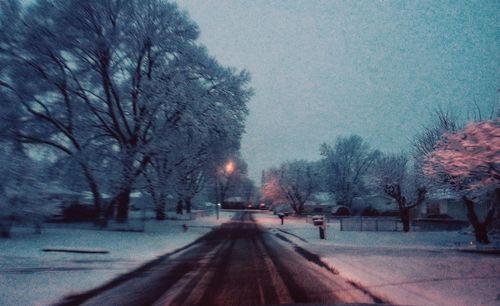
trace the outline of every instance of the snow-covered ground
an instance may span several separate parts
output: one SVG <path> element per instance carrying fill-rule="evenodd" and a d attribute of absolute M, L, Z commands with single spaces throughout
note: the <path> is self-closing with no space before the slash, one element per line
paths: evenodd
<path fill-rule="evenodd" d="M 500 256 L 476 253 L 459 252 L 458 249 L 468 246 L 474 237 L 458 232 L 354 232 L 340 231 L 334 225 L 327 228 L 327 240 L 319 240 L 319 229 L 299 218 L 289 217 L 285 219 L 285 224 L 281 225 L 278 217 L 266 212 L 254 214 L 256 220 L 263 226 L 286 237 L 294 243 L 320 256 L 323 261 L 335 269 L 344 277 L 361 285 L 374 294 L 396 304 L 415 305 L 500 305 Z"/>
<path fill-rule="evenodd" d="M 176 220 L 159 221 L 146 220 L 144 232 L 103 231 L 90 228 L 86 229 L 57 225 L 49 225 L 44 228 L 42 235 L 36 235 L 31 228 L 13 228 L 12 239 L 0 239 L 0 305 L 46 305 L 59 301 L 63 296 L 88 290 L 103 284 L 110 280 L 166 253 L 172 252 L 192 242 L 223 222 L 228 221 L 234 213 L 222 211 L 219 220 L 213 215 L 190 221 Z M 54 248 L 105 251 L 109 252 L 102 254 L 92 254 L 49 252 L 43 252 L 48 248 Z M 184 231 L 182 225 L 188 223 L 189 229 Z"/>
<path fill-rule="evenodd" d="M 285 225 L 280 225 L 279 218 L 266 212 L 255 213 L 256 220 L 265 227 L 288 238 L 298 245 L 318 255 L 343 276 L 362 285 L 372 293 L 397 304 L 412 305 L 500 305 L 500 256 L 458 252 L 457 247 L 467 245 L 474 237 L 457 232 L 341 232 L 334 226 L 327 228 L 327 240 L 320 240 L 317 228 L 301 219 L 289 217 L 285 220 Z M 221 218 L 217 221 L 214 215 L 191 221 L 171 220 L 159 222 L 149 219 L 145 224 L 145 232 L 122 232 L 54 226 L 45 227 L 43 235 L 33 234 L 33 229 L 15 228 L 11 239 L 0 239 L 0 305 L 46 305 L 60 300 L 63 296 L 92 289 L 157 257 L 180 248 L 192 242 L 232 216 L 233 212 L 221 212 Z M 91 254 L 43 252 L 47 248 L 57 248 L 104 251 L 110 252 L 105 254 Z M 190 228 L 184 233 L 182 226 L 186 222 Z"/>

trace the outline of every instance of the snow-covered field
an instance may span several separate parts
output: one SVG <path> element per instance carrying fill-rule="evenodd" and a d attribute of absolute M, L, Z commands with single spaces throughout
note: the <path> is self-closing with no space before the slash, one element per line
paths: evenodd
<path fill-rule="evenodd" d="M 12 239 L 0 239 L 0 305 L 46 305 L 59 301 L 63 296 L 88 290 L 103 284 L 112 279 L 166 253 L 172 252 L 194 241 L 221 223 L 229 220 L 234 213 L 222 211 L 218 221 L 215 216 L 209 216 L 190 221 L 174 220 L 160 221 L 146 220 L 144 232 L 103 231 L 92 229 L 73 228 L 69 226 L 60 226 L 50 225 L 44 228 L 42 235 L 36 235 L 31 228 L 13 228 Z M 102 251 L 109 252 L 102 254 L 92 254 L 49 252 L 41 251 L 47 248 L 54 248 Z M 189 225 L 189 229 L 185 232 L 181 226 L 185 223 Z"/>
<path fill-rule="evenodd" d="M 459 248 L 467 247 L 474 237 L 458 232 L 342 232 L 334 227 L 327 228 L 327 240 L 319 240 L 319 229 L 299 218 L 289 217 L 285 219 L 285 224 L 281 226 L 278 216 L 265 212 L 254 215 L 257 221 L 263 226 L 286 237 L 294 243 L 320 256 L 322 260 L 335 269 L 344 277 L 361 285 L 377 296 L 384 298 L 395 304 L 416 305 L 500 305 L 500 256 L 477 253 L 458 252 Z"/>

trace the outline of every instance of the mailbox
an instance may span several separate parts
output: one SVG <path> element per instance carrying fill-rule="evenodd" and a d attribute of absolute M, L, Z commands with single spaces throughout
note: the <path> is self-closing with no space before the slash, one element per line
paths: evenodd
<path fill-rule="evenodd" d="M 318 226 L 323 226 L 324 224 L 324 217 L 322 216 L 312 216 L 313 225 Z"/>
<path fill-rule="evenodd" d="M 314 216 L 312 216 L 313 225 L 317 226 L 319 230 L 319 235 L 320 239 L 326 239 L 326 237 L 325 233 L 326 227 L 324 219 L 324 216 L 316 215 Z"/>
<path fill-rule="evenodd" d="M 282 226 L 284 223 L 284 219 L 285 215 L 282 213 L 278 213 L 278 217 L 280 218 Z"/>

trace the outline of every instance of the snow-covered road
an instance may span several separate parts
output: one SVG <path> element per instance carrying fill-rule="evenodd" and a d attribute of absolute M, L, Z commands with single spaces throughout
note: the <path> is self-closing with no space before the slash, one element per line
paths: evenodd
<path fill-rule="evenodd" d="M 327 240 L 320 240 L 317 228 L 301 219 L 290 217 L 285 220 L 285 225 L 280 225 L 277 217 L 265 212 L 254 213 L 255 219 L 264 227 L 273 232 L 278 233 L 305 249 L 320 256 L 323 261 L 338 271 L 340 275 L 357 283 L 371 292 L 396 304 L 415 305 L 500 305 L 500 256 L 460 252 L 456 250 L 457 245 L 465 245 L 474 238 L 459 232 L 342 232 L 334 227 L 327 228 Z M 222 212 L 220 221 L 211 216 L 189 222 L 189 230 L 184 232 L 181 225 L 186 221 L 147 221 L 145 232 L 120 232 L 48 227 L 41 236 L 33 234 L 31 229 L 14 229 L 13 238 L 0 240 L 0 305 L 46 305 L 60 300 L 63 296 L 92 289 L 151 260 L 189 244 L 232 216 L 233 212 Z M 87 254 L 47 252 L 41 250 L 48 247 L 53 247 L 106 250 L 109 254 Z"/>

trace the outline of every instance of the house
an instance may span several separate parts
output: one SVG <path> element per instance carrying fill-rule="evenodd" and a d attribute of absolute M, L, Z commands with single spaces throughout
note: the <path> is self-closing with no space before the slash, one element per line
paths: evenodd
<path fill-rule="evenodd" d="M 313 194 L 310 198 L 310 200 L 304 203 L 304 214 L 331 214 L 332 210 L 336 205 L 336 201 L 334 196 L 330 193 L 326 192 L 319 192 Z"/>
<path fill-rule="evenodd" d="M 304 203 L 303 209 L 303 213 L 306 214 L 330 214 L 332 209 L 334 205 L 327 203 L 319 203 L 311 201 L 308 201 Z"/>
<path fill-rule="evenodd" d="M 423 218 L 440 218 L 438 217 L 460 220 L 467 220 L 467 210 L 464 202 L 459 194 L 451 189 L 444 188 L 429 191 L 426 198 L 419 208 L 418 213 L 418 217 Z M 488 201 L 478 201 L 476 207 L 476 212 L 481 219 L 486 215 Z"/>
<path fill-rule="evenodd" d="M 351 210 L 356 214 L 362 214 L 368 210 L 370 210 L 375 214 L 396 216 L 399 215 L 399 209 L 396 201 L 391 197 L 387 195 L 383 194 L 372 194 L 354 198 L 352 203 Z"/>
<path fill-rule="evenodd" d="M 311 201 L 319 203 L 328 203 L 331 205 L 336 205 L 336 199 L 334 194 L 327 192 L 315 192 L 317 193 L 313 193 L 310 198 L 312 200 Z"/>

